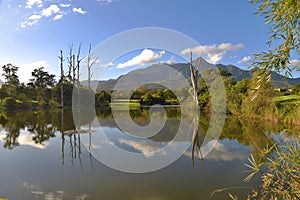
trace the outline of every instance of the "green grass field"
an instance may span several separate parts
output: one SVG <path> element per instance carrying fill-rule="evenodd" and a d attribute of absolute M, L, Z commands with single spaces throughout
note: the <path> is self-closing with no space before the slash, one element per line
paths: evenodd
<path fill-rule="evenodd" d="M 110 106 L 115 108 L 116 109 L 120 110 L 125 109 L 126 109 L 128 105 L 131 108 L 138 107 L 138 108 L 140 107 L 140 103 L 139 100 L 122 99 L 121 99 L 117 99 L 119 100 L 114 100 L 114 101 L 110 103 Z"/>
<path fill-rule="evenodd" d="M 276 102 L 283 104 L 299 104 L 300 102 L 300 96 L 298 95 L 289 95 L 285 96 L 278 96 L 273 98 L 273 101 Z"/>

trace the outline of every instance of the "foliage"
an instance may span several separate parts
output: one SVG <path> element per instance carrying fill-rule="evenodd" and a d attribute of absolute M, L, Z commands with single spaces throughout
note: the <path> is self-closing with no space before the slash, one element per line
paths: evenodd
<path fill-rule="evenodd" d="M 204 92 L 203 94 L 199 94 L 198 97 L 198 103 L 199 107 L 201 110 L 205 109 L 208 104 L 209 106 L 210 96 L 208 92 Z"/>
<path fill-rule="evenodd" d="M 247 94 L 249 87 L 250 79 L 246 78 L 238 82 L 234 85 L 233 86 L 232 88 L 231 86 L 231 92 L 238 94 L 240 94 L 247 95 Z"/>
<path fill-rule="evenodd" d="M 164 98 L 169 100 L 174 99 L 176 99 L 177 98 L 175 94 L 169 89 L 164 89 L 163 92 L 163 96 Z"/>
<path fill-rule="evenodd" d="M 20 103 L 23 103 L 17 100 L 12 97 L 8 97 L 4 98 L 1 102 L 1 106 L 2 106 L 7 109 L 16 109 L 20 108 L 22 104 Z"/>
<path fill-rule="evenodd" d="M 63 96 L 64 106 L 71 106 L 72 104 L 73 86 L 72 84 L 68 82 L 64 82 L 63 85 L 63 92 L 64 90 Z M 60 101 L 61 97 L 61 90 L 60 92 L 61 83 L 58 83 L 51 89 L 52 99 L 60 104 L 62 103 Z"/>
<path fill-rule="evenodd" d="M 141 104 L 144 105 L 151 105 L 155 104 L 153 100 L 154 99 L 150 93 L 146 93 L 143 97 L 142 95 L 141 101 Z"/>
<path fill-rule="evenodd" d="M 291 69 L 289 65 L 289 61 L 292 50 L 299 54 L 300 48 L 299 34 L 300 30 L 300 1 L 296 0 L 251 0 L 252 4 L 258 5 L 256 14 L 260 14 L 265 19 L 265 23 L 269 25 L 271 35 L 267 43 L 270 47 L 276 41 L 277 46 L 270 50 L 255 55 L 255 59 L 254 66 L 258 67 L 262 69 L 267 72 L 271 71 L 275 71 L 280 72 L 285 71 L 287 75 L 291 75 Z"/>
<path fill-rule="evenodd" d="M 111 102 L 111 95 L 105 91 L 100 91 L 100 92 L 95 94 L 95 104 L 96 106 L 103 105 L 109 105 Z"/>
<path fill-rule="evenodd" d="M 300 96 L 300 84 L 297 84 L 293 87 L 292 92 L 293 90 L 293 94 L 299 94 Z"/>
<path fill-rule="evenodd" d="M 286 96 L 277 96 L 273 98 L 273 101 L 276 102 L 283 104 L 283 103 L 287 104 L 285 103 L 299 103 L 300 99 L 300 96 L 298 95 L 288 95 Z"/>
<path fill-rule="evenodd" d="M 188 96 L 188 90 L 184 88 L 181 87 L 179 88 L 175 91 L 176 95 L 179 100 L 185 100 Z"/>
<path fill-rule="evenodd" d="M 0 89 L 0 99 L 4 99 L 4 98 L 9 96 L 9 93 L 8 95 L 7 90 L 6 92 L 2 86 Z"/>
<path fill-rule="evenodd" d="M 257 70 L 254 74 L 249 83 L 249 88 L 250 90 L 246 96 L 246 97 L 243 102 L 242 108 L 244 113 L 251 116 L 257 115 L 260 116 L 264 116 L 268 112 L 272 112 L 276 107 L 273 101 L 272 102 L 272 98 L 274 95 L 274 90 L 272 87 L 270 82 L 262 81 L 261 82 L 259 86 L 257 86 L 257 82 L 260 81 L 259 76 L 261 76 L 261 71 Z"/>
<path fill-rule="evenodd" d="M 147 87 L 145 86 L 140 86 L 140 87 L 136 89 L 133 93 L 131 97 L 131 99 L 141 99 L 141 97 L 147 93 Z"/>
<path fill-rule="evenodd" d="M 30 83 L 28 84 L 35 86 L 33 87 L 42 88 L 46 88 L 53 87 L 56 81 L 55 80 L 55 76 L 54 74 L 50 74 L 46 71 L 44 71 L 44 67 L 39 67 L 41 68 L 34 69 L 32 73 L 32 79 L 30 79 Z"/>
<path fill-rule="evenodd" d="M 256 161 L 252 154 L 249 160 L 250 164 L 245 165 L 249 168 L 249 175 L 245 179 L 246 182 L 250 181 L 253 176 L 258 173 L 261 173 L 262 185 L 260 186 L 260 190 L 255 197 L 255 199 L 300 199 L 300 150 L 299 141 L 295 141 L 291 139 L 287 139 L 286 144 L 280 144 L 278 143 L 266 148 L 262 160 Z"/>
<path fill-rule="evenodd" d="M 3 75 L 6 81 L 4 82 L 7 84 L 13 86 L 18 86 L 19 84 L 19 78 L 17 74 L 18 69 L 19 68 L 15 66 L 9 63 L 10 64 L 5 65 L 2 67 L 3 71 L 3 72 L 2 76 Z"/>
<path fill-rule="evenodd" d="M 178 100 L 176 96 L 171 90 L 167 89 L 162 90 L 160 89 L 156 89 L 148 92 L 143 95 L 140 100 L 141 105 L 145 105 L 147 106 L 156 104 L 165 105 L 177 105 L 179 104 Z"/>

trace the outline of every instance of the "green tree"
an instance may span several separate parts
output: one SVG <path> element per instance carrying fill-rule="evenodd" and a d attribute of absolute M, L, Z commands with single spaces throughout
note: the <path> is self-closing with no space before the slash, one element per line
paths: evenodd
<path fill-rule="evenodd" d="M 63 93 L 63 98 L 64 106 L 71 106 L 72 104 L 73 86 L 74 85 L 68 82 L 64 82 L 63 85 L 64 90 Z M 52 104 L 57 106 L 58 104 L 56 103 L 59 103 L 60 106 L 61 94 L 60 86 L 61 88 L 61 83 L 57 83 L 54 87 L 51 88 L 51 95 L 52 95 L 51 99 Z"/>
<path fill-rule="evenodd" d="M 241 114 L 243 99 L 245 99 L 248 93 L 249 85 L 249 79 L 243 79 L 242 81 L 238 82 L 230 88 L 227 91 L 227 108 L 228 112 L 232 114 L 237 115 Z"/>
<path fill-rule="evenodd" d="M 109 104 L 111 101 L 111 95 L 105 91 L 101 90 L 103 91 L 99 91 L 101 92 L 95 94 L 95 104 L 96 106 L 103 105 L 109 105 Z"/>
<path fill-rule="evenodd" d="M 153 105 L 153 99 L 154 99 L 151 94 L 147 93 L 141 98 L 141 104 L 144 105 Z"/>
<path fill-rule="evenodd" d="M 32 73 L 32 75 L 33 79 L 30 79 L 30 84 L 31 84 L 36 87 L 42 88 L 46 88 L 53 87 L 56 81 L 55 80 L 55 75 L 53 74 L 49 74 L 49 72 L 45 71 L 44 72 L 44 67 L 39 67 L 41 68 L 34 69 Z"/>
<path fill-rule="evenodd" d="M 3 72 L 2 76 L 3 75 L 5 79 L 5 83 L 12 86 L 18 86 L 20 82 L 19 83 L 19 78 L 17 74 L 18 70 L 18 67 L 15 66 L 9 63 L 10 64 L 5 65 L 2 67 L 3 71 Z"/>
<path fill-rule="evenodd" d="M 4 88 L 5 87 L 1 87 L 0 90 L 0 99 L 5 99 L 3 98 L 8 97 L 8 93 L 7 92 Z"/>
<path fill-rule="evenodd" d="M 232 92 L 239 94 L 244 94 L 244 95 L 248 92 L 250 79 L 246 78 L 238 82 L 233 86 L 235 87 L 232 87 Z"/>
<path fill-rule="evenodd" d="M 131 97 L 131 99 L 141 99 L 142 96 L 146 94 L 147 90 L 147 87 L 145 86 L 141 86 L 137 88 L 133 93 Z"/>
<path fill-rule="evenodd" d="M 296 84 L 292 89 L 293 93 L 296 94 L 300 94 L 300 84 Z"/>
<path fill-rule="evenodd" d="M 244 113 L 249 116 L 263 117 L 266 118 L 268 114 L 274 115 L 276 112 L 276 106 L 272 99 L 274 96 L 274 90 L 270 82 L 261 81 L 257 87 L 257 85 L 258 77 L 263 75 L 262 74 L 261 70 L 257 70 L 254 74 L 249 83 L 249 91 L 246 97 L 243 101 L 243 103 L 242 108 Z"/>
<path fill-rule="evenodd" d="M 27 83 L 29 89 L 25 92 L 32 93 L 33 93 L 33 96 L 31 98 L 32 100 L 36 100 L 40 106 L 43 106 L 48 105 L 51 99 L 51 90 L 50 88 L 54 86 L 55 82 L 55 75 L 51 74 L 48 73 L 50 72 L 44 71 L 44 67 L 39 67 L 41 68 L 34 69 L 32 72 L 32 77 L 33 77 L 28 84 Z"/>
<path fill-rule="evenodd" d="M 223 83 L 226 89 L 229 90 L 230 90 L 231 87 L 236 84 L 235 78 L 234 80 L 231 76 L 231 73 L 227 72 L 226 70 L 218 69 L 223 81 Z"/>
<path fill-rule="evenodd" d="M 16 98 L 18 97 L 18 93 L 17 88 L 18 87 L 20 83 L 19 84 L 19 79 L 17 73 L 19 68 L 11 64 L 7 64 L 2 67 L 3 71 L 2 77 L 3 76 L 5 80 L 5 84 L 2 84 L 2 90 L 6 92 L 10 97 Z"/>
<path fill-rule="evenodd" d="M 158 90 L 152 90 L 150 93 L 150 94 L 153 98 L 152 105 L 156 104 L 165 105 L 166 103 L 163 93 L 164 92 L 160 89 L 156 89 Z"/>

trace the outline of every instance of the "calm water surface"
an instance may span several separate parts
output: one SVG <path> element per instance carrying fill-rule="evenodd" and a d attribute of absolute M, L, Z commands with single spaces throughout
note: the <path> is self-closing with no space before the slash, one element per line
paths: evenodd
<path fill-rule="evenodd" d="M 197 145 L 201 144 L 209 125 L 209 117 L 201 115 L 200 119 L 199 128 L 194 150 L 191 141 L 175 141 L 179 142 L 189 142 L 192 146 L 177 161 L 165 168 L 157 171 L 143 174 L 133 174 L 116 171 L 102 164 L 91 153 L 100 153 L 105 147 L 97 138 L 98 127 L 91 121 L 96 120 L 112 143 L 128 151 L 141 153 L 146 157 L 153 155 L 152 150 L 160 147 L 172 140 L 177 131 L 180 118 L 180 113 L 177 108 L 167 108 L 167 121 L 163 129 L 155 136 L 145 139 L 138 139 L 119 129 L 113 118 L 123 116 L 122 110 L 113 116 L 110 110 L 106 109 L 97 110 L 95 119 L 80 118 L 81 130 L 94 130 L 90 132 L 84 132 L 80 134 L 71 134 L 70 130 L 76 130 L 71 110 L 64 110 L 63 119 L 61 110 L 35 111 L 1 112 L 0 119 L 1 130 L 0 135 L 0 196 L 15 200 L 27 200 L 40 199 L 44 200 L 76 199 L 80 200 L 97 199 L 144 199 L 148 200 L 187 199 L 209 199 L 212 192 L 217 189 L 229 187 L 250 187 L 259 184 L 259 180 L 255 179 L 249 184 L 241 182 L 246 175 L 244 165 L 250 152 L 258 157 L 267 143 L 272 143 L 276 133 L 289 127 L 262 122 L 258 122 L 228 117 L 219 140 L 212 151 L 203 160 L 199 159 Z M 147 109 L 137 109 L 131 111 L 131 117 L 138 125 L 147 125 L 149 121 L 149 114 Z M 251 189 L 234 189 L 229 192 L 241 195 L 245 195 Z M 227 192 L 215 194 L 211 199 L 228 199 Z"/>

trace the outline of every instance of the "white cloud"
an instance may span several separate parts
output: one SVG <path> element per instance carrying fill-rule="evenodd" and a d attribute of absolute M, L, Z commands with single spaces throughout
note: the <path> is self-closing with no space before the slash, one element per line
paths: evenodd
<path fill-rule="evenodd" d="M 83 8 L 75 8 L 75 7 L 71 10 L 75 13 L 83 14 L 83 15 L 87 13 L 88 12 L 81 9 Z"/>
<path fill-rule="evenodd" d="M 101 64 L 100 67 L 109 67 L 115 65 L 111 62 L 103 64 Z"/>
<path fill-rule="evenodd" d="M 138 65 L 142 65 L 144 64 L 156 62 L 158 60 L 165 54 L 165 51 L 161 51 L 157 53 L 149 49 L 144 49 L 141 53 L 130 60 L 124 63 L 121 63 L 117 65 L 117 68 L 124 68 Z"/>
<path fill-rule="evenodd" d="M 41 16 L 39 15 L 34 15 L 36 14 L 32 15 L 27 19 L 32 20 L 37 20 L 41 19 Z"/>
<path fill-rule="evenodd" d="M 159 153 L 163 155 L 164 155 L 168 154 L 160 148 L 160 146 L 152 144 L 150 144 L 147 142 L 143 142 L 131 140 L 124 139 L 120 139 L 117 141 L 121 144 L 125 144 L 132 147 L 136 150 L 142 153 L 145 157 L 149 157 L 153 156 L 157 153 Z"/>
<path fill-rule="evenodd" d="M 220 161 L 218 160 L 224 161 L 243 160 L 247 158 L 247 156 L 242 152 L 239 151 L 241 150 L 237 147 L 231 148 L 230 149 L 226 146 L 220 142 L 216 142 L 213 140 L 214 141 L 209 141 L 207 144 L 202 147 L 201 148 L 201 152 L 199 151 L 197 156 L 200 158 L 202 158 L 202 153 L 204 152 L 208 152 L 208 154 L 203 158 L 206 159 L 211 160 L 215 160 Z M 191 156 L 192 154 L 192 152 L 188 151 L 184 153 L 187 156 Z M 211 149 L 211 151 L 207 151 L 210 149 Z"/>
<path fill-rule="evenodd" d="M 103 4 L 108 4 L 112 3 L 113 0 L 96 0 L 99 2 Z"/>
<path fill-rule="evenodd" d="M 34 19 L 36 20 L 31 20 L 23 22 L 19 25 L 23 28 L 24 28 L 28 26 L 33 26 L 35 24 L 40 20 L 38 19 Z"/>
<path fill-rule="evenodd" d="M 193 48 L 189 48 L 182 50 L 181 54 L 186 54 L 190 52 L 191 50 L 194 54 L 201 55 L 203 54 L 207 56 L 206 57 L 207 61 L 213 64 L 214 64 L 223 59 L 223 58 L 228 51 L 233 51 L 238 50 L 244 47 L 244 45 L 240 43 L 236 44 L 226 43 L 222 43 L 217 45 L 216 44 L 212 45 L 201 45 Z"/>
<path fill-rule="evenodd" d="M 251 60 L 251 56 L 244 56 L 242 59 L 237 62 L 239 64 L 246 63 Z"/>
<path fill-rule="evenodd" d="M 19 144 L 20 145 L 24 145 L 33 147 L 41 149 L 45 149 L 49 143 L 47 142 L 39 144 L 36 144 L 34 140 L 33 142 L 32 135 L 29 133 L 24 131 L 24 132 L 21 133 L 18 138 L 17 141 Z M 6 136 L 6 134 L 0 134 L 0 140 L 2 140 L 3 141 Z"/>
<path fill-rule="evenodd" d="M 231 151 L 223 144 L 219 142 L 217 142 L 214 146 L 213 150 L 205 157 L 205 159 L 216 160 L 228 161 L 237 160 L 243 160 L 247 158 L 248 157 L 244 154 L 238 151 L 238 149 L 235 149 L 235 151 Z"/>
<path fill-rule="evenodd" d="M 26 4 L 26 8 L 32 8 L 32 6 L 37 5 L 37 7 L 42 7 L 42 2 L 43 4 L 42 0 L 27 0 Z"/>
<path fill-rule="evenodd" d="M 71 6 L 71 4 L 62 4 L 64 3 L 60 4 L 60 7 L 66 8 Z"/>
<path fill-rule="evenodd" d="M 24 28 L 28 26 L 32 26 L 38 22 L 42 17 L 41 15 L 34 14 L 30 16 L 27 20 L 28 21 L 21 22 L 20 25 L 23 29 Z"/>
<path fill-rule="evenodd" d="M 289 61 L 289 65 L 288 66 L 300 67 L 300 60 L 296 59 L 292 60 Z"/>
<path fill-rule="evenodd" d="M 55 14 L 59 12 L 60 10 L 60 8 L 56 5 L 51 5 L 47 8 L 42 10 L 41 15 L 47 17 L 52 16 L 50 15 Z"/>
<path fill-rule="evenodd" d="M 46 61 L 42 60 L 31 63 L 25 64 L 16 65 L 19 67 L 18 74 L 20 81 L 20 82 L 24 82 L 26 83 L 32 78 L 31 76 L 31 72 L 35 69 L 40 67 L 44 67 L 47 70 L 50 66 Z"/>
<path fill-rule="evenodd" d="M 53 19 L 53 20 L 57 20 L 61 19 L 64 15 L 62 14 L 57 14 Z"/>

